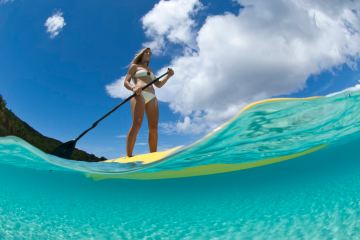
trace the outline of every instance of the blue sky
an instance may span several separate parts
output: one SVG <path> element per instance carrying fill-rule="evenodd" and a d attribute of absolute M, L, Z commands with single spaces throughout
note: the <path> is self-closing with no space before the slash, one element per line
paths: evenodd
<path fill-rule="evenodd" d="M 92 1 L 50 1 L 1 0 L 0 5 L 0 92 L 6 100 L 9 108 L 18 116 L 43 134 L 64 141 L 74 138 L 105 113 L 120 102 L 122 98 L 131 94 L 124 89 L 118 90 L 127 71 L 127 66 L 137 51 L 144 45 L 155 47 L 151 65 L 156 74 L 160 74 L 168 67 L 174 67 L 175 75 L 162 89 L 156 89 L 160 102 L 160 120 L 158 150 L 163 150 L 173 146 L 190 144 L 230 117 L 245 105 L 253 101 L 273 97 L 303 97 L 329 94 L 358 84 L 360 74 L 356 67 L 360 51 L 356 44 L 359 37 L 359 5 L 350 3 L 324 7 L 317 5 L 312 6 L 316 11 L 307 11 L 317 17 L 315 32 L 311 21 L 304 23 L 304 9 L 296 10 L 284 1 L 278 0 L 269 5 L 263 1 L 203 1 L 189 0 L 186 5 L 178 1 Z M 77 147 L 96 154 L 110 158 L 125 155 L 125 137 L 131 125 L 130 104 L 126 104 L 106 119 L 78 142 Z M 147 121 L 145 115 L 143 125 L 137 139 L 134 154 L 148 152 L 147 135 Z M 62 17 L 65 24 L 58 29 L 57 35 L 52 37 L 45 24 L 48 18 L 57 14 Z M 288 20 L 281 26 L 276 18 L 280 13 Z M 349 31 L 349 38 L 337 37 L 344 29 Z M 332 9 L 348 9 L 345 15 Z M 349 22 L 350 28 L 342 24 L 343 18 Z M 339 21 L 329 21 L 339 15 Z M 168 14 L 175 9 L 179 14 Z M 259 42 L 266 32 L 267 38 Z M 278 41 L 280 35 L 283 43 Z M 113 85 L 113 91 L 108 90 Z"/>

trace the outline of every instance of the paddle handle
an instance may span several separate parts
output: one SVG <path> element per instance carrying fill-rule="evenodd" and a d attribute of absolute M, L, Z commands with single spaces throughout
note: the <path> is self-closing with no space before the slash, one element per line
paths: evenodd
<path fill-rule="evenodd" d="M 80 134 L 74 141 L 76 142 L 81 138 L 88 132 L 97 126 L 97 124 L 108 116 L 115 111 L 121 106 L 128 101 L 133 97 L 136 96 L 136 93 L 133 93 L 133 94 L 124 100 L 119 104 L 116 106 L 110 111 L 103 116 L 95 122 L 92 125 L 92 126 Z M 149 83 L 142 87 L 142 90 L 146 89 L 148 87 L 159 80 L 161 78 L 167 74 L 169 73 L 167 72 L 163 74 Z"/>

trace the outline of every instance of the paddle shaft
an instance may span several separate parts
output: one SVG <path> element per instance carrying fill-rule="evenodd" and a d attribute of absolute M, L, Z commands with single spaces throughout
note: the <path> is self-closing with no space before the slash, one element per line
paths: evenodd
<path fill-rule="evenodd" d="M 119 104 L 110 111 L 103 116 L 95 122 L 92 125 L 92 126 L 80 134 L 74 141 L 76 142 L 81 138 L 88 132 L 97 126 L 97 124 L 108 116 L 115 111 L 121 106 L 128 101 L 133 97 L 136 96 L 136 93 L 134 93 Z M 163 74 L 162 75 L 155 79 L 151 82 L 147 84 L 143 87 L 142 86 L 142 90 L 146 89 L 148 87 L 159 80 L 161 78 L 167 74 L 169 73 L 167 72 Z"/>

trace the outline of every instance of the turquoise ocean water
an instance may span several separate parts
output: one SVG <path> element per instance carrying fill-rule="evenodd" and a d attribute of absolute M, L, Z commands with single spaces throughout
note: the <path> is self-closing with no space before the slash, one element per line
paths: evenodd
<path fill-rule="evenodd" d="M 157 163 L 146 165 L 140 164 L 96 163 L 76 162 L 49 156 L 19 138 L 11 137 L 0 138 L 0 239 L 334 239 L 360 239 L 360 91 L 351 91 L 325 97 L 306 99 L 285 99 L 278 101 L 259 103 L 247 109 L 206 137 Z M 221 169 L 226 173 L 212 174 Z"/>

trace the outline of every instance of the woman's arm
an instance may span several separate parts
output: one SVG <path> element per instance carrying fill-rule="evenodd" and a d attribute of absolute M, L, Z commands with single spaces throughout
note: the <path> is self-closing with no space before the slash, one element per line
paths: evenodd
<path fill-rule="evenodd" d="M 135 64 L 132 64 L 129 69 L 124 81 L 124 86 L 129 90 L 133 91 L 135 87 L 136 86 L 132 85 L 130 81 L 132 77 L 136 71 L 137 67 Z"/>
<path fill-rule="evenodd" d="M 154 83 L 155 86 L 159 88 L 160 88 L 166 83 L 168 79 L 174 75 L 174 71 L 170 68 L 168 68 L 168 72 L 169 72 L 164 79 L 158 81 Z"/>
<path fill-rule="evenodd" d="M 170 77 L 169 77 L 167 74 L 165 78 L 154 83 L 155 86 L 159 88 L 161 88 L 167 81 Z"/>

